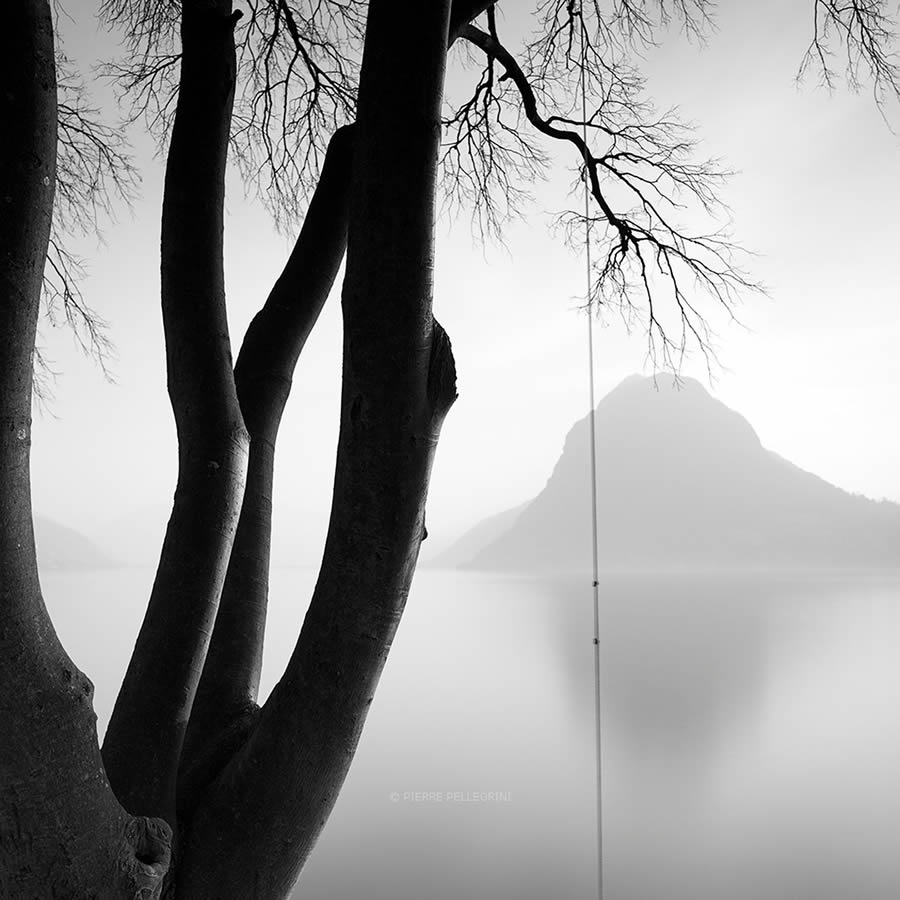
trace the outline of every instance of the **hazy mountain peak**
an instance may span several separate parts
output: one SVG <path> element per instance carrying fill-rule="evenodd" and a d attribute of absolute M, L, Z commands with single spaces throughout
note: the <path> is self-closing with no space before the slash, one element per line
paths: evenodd
<path fill-rule="evenodd" d="M 667 375 L 649 376 L 631 375 L 600 400 L 596 408 L 595 422 L 598 456 L 612 457 L 609 461 L 637 454 L 637 461 L 621 460 L 623 471 L 636 470 L 635 461 L 646 467 L 644 473 L 672 477 L 674 468 L 684 466 L 694 468 L 710 465 L 713 460 L 764 453 L 758 435 L 745 418 L 711 395 L 698 380 Z M 588 467 L 589 415 L 585 415 L 568 433 L 560 462 L 573 454 Z"/>
<path fill-rule="evenodd" d="M 600 555 L 604 565 L 612 567 L 722 567 L 835 568 L 900 567 L 900 506 L 857 498 L 802 470 L 763 448 L 755 431 L 744 417 L 727 407 L 695 379 L 633 375 L 624 380 L 597 403 L 595 420 L 597 460 Z M 587 568 L 590 564 L 590 463 L 589 416 L 585 416 L 570 429 L 561 455 L 543 491 L 498 535 L 470 557 L 475 567 L 518 570 Z"/>
<path fill-rule="evenodd" d="M 625 377 L 621 382 L 606 395 L 608 399 L 619 391 L 630 390 L 641 390 L 648 387 L 657 391 L 668 390 L 699 391 L 707 394 L 705 387 L 696 379 L 686 376 L 679 376 L 669 373 L 658 373 L 654 375 L 646 376 L 636 373 Z"/>

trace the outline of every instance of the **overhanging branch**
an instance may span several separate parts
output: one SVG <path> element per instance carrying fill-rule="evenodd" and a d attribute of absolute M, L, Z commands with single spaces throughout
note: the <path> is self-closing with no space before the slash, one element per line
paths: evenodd
<path fill-rule="evenodd" d="M 491 22 L 490 34 L 468 23 L 459 34 L 503 67 L 505 77 L 515 85 L 526 120 L 543 136 L 575 147 L 598 214 L 568 212 L 561 219 L 570 228 L 571 243 L 584 245 L 586 227 L 593 230 L 595 243 L 600 249 L 587 302 L 597 309 L 606 304 L 618 309 L 628 321 L 641 316 L 646 322 L 650 354 L 655 362 L 658 345 L 663 363 L 677 369 L 689 343 L 695 341 L 709 362 L 715 356 L 709 326 L 688 291 L 685 279 L 709 293 L 730 316 L 740 290 L 761 290 L 732 261 L 737 249 L 717 227 L 708 233 L 693 233 L 673 220 L 687 209 L 678 199 L 686 195 L 701 214 L 710 215 L 721 209 L 713 187 L 727 176 L 712 162 L 694 162 L 688 157 L 695 146 L 688 129 L 672 113 L 657 117 L 650 103 L 641 98 L 642 79 L 610 73 L 610 62 L 598 59 L 582 21 L 581 65 L 586 67 L 580 89 L 593 82 L 606 85 L 595 112 L 579 115 L 570 110 L 544 116 L 539 107 L 538 95 L 529 75 L 500 41 Z M 674 308 L 679 338 L 673 339 L 666 330 L 666 305 L 658 301 L 667 291 Z M 570 39 L 562 48 L 564 72 L 569 74 L 576 58 Z M 592 150 L 586 135 L 600 135 L 608 145 L 600 153 Z M 566 29 L 577 28 L 581 11 L 576 7 Z M 537 78 L 552 78 L 552 71 L 541 67 Z M 643 301 L 640 311 L 635 296 Z"/>
<path fill-rule="evenodd" d="M 540 115 L 534 91 L 527 77 L 513 56 L 494 37 L 469 24 L 460 27 L 460 37 L 467 40 L 500 63 L 518 88 L 527 119 L 539 132 L 551 138 L 568 142 L 575 146 L 588 172 L 591 192 L 609 224 L 619 232 L 623 254 L 627 253 L 631 236 L 625 222 L 617 216 L 610 207 L 601 189 L 597 172 L 597 163 L 584 140 L 576 131 L 559 128 Z"/>

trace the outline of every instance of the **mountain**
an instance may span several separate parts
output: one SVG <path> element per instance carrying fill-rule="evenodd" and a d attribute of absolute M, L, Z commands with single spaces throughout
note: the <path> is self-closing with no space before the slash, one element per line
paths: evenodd
<path fill-rule="evenodd" d="M 508 531 L 528 505 L 526 503 L 486 518 L 464 534 L 447 548 L 430 559 L 426 554 L 427 544 L 420 563 L 428 567 L 443 568 L 456 568 L 464 565 L 483 548 Z"/>
<path fill-rule="evenodd" d="M 40 515 L 34 517 L 35 537 L 39 566 L 45 570 L 70 570 L 107 568 L 116 564 L 89 539 L 79 532 Z"/>
<path fill-rule="evenodd" d="M 748 421 L 713 397 L 695 380 L 631 376 L 603 398 L 596 408 L 598 542 L 601 567 L 609 569 L 657 568 L 744 569 L 843 569 L 900 568 L 900 505 L 849 494 L 764 448 Z M 464 567 L 497 570 L 583 570 L 590 567 L 591 537 L 589 420 L 586 416 L 569 431 L 562 454 L 544 490 L 517 515 L 504 532 L 473 549 Z M 481 523 L 461 540 L 472 549 Z"/>

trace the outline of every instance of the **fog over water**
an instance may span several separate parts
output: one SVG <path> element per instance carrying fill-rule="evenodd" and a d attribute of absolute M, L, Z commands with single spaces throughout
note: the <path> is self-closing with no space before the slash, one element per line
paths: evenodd
<path fill-rule="evenodd" d="M 660 576 L 606 578 L 601 587 L 605 882 L 607 900 L 760 900 L 883 900 L 900 896 L 900 864 L 894 846 L 900 814 L 900 580 L 888 577 L 821 578 Z M 595 895 L 592 615 L 590 582 L 420 570 L 344 791 L 295 893 L 306 900 L 482 898 L 486 900 L 587 900 Z M 104 727 L 131 646 L 118 635 L 135 633 L 152 573 L 146 569 L 44 574 L 44 592 L 61 637 L 77 663 L 96 681 L 99 724 Z M 275 571 L 264 689 L 269 690 L 294 641 L 314 572 Z"/>

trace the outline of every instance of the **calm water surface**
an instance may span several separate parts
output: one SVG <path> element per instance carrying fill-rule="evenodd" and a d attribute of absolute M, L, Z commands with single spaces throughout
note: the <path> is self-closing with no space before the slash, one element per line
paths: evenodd
<path fill-rule="evenodd" d="M 900 581 L 882 578 L 680 578 L 607 578 L 602 585 L 603 820 L 605 900 L 897 900 L 900 886 Z M 590 581 L 553 581 L 420 570 L 347 784 L 296 892 L 305 900 L 461 900 L 588 900 L 596 895 L 592 616 Z M 75 660 L 94 679 L 100 727 L 105 727 L 153 575 L 140 569 L 96 573 L 43 575 L 45 593 L 60 634 Z M 314 577 L 310 571 L 275 572 L 264 688 L 269 690 L 291 649 Z"/>

